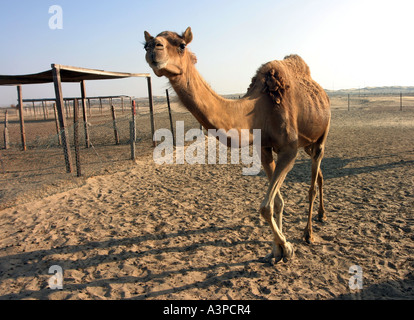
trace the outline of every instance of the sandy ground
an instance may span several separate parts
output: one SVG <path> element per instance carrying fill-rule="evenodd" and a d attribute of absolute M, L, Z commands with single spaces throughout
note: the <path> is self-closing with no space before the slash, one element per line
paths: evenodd
<path fill-rule="evenodd" d="M 414 293 L 414 222 L 414 110 L 396 111 L 376 109 L 351 111 L 333 110 L 332 128 L 322 168 L 324 172 L 326 207 L 329 220 L 325 223 L 314 221 L 315 243 L 309 246 L 301 238 L 306 223 L 307 199 L 310 176 L 310 162 L 303 151 L 281 190 L 285 200 L 284 233 L 295 249 L 294 260 L 273 265 L 259 261 L 271 249 L 271 230 L 259 216 L 258 209 L 267 188 L 267 180 L 262 172 L 257 176 L 242 176 L 242 165 L 155 165 L 151 154 L 140 158 L 133 168 L 113 174 L 88 178 L 82 187 L 49 196 L 40 197 L 29 203 L 16 205 L 0 211 L 0 299 L 272 299 L 414 299 Z M 49 267 L 57 265 L 63 269 L 63 290 L 49 289 Z M 350 268 L 353 264 L 362 267 L 363 290 L 349 289 Z"/>

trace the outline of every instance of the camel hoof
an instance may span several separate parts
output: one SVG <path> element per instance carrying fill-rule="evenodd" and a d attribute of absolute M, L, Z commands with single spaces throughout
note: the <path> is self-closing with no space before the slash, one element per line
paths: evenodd
<path fill-rule="evenodd" d="M 309 244 L 315 243 L 314 242 L 314 238 L 312 234 L 309 230 L 305 229 L 304 234 L 304 240 Z"/>
<path fill-rule="evenodd" d="M 275 259 L 274 263 L 276 264 L 282 260 L 284 255 L 284 253 L 282 247 L 279 245 L 275 245 L 274 243 L 273 248 L 273 256 Z"/>
<path fill-rule="evenodd" d="M 267 263 L 271 265 L 273 265 L 273 258 L 274 256 L 273 251 L 264 257 L 259 259 L 260 262 L 263 263 Z"/>
<path fill-rule="evenodd" d="M 290 259 L 291 260 L 294 254 L 293 245 L 287 242 L 286 242 L 283 249 L 283 262 L 287 263 Z"/>
<path fill-rule="evenodd" d="M 318 218 L 319 222 L 326 222 L 328 219 L 325 213 L 326 212 L 322 212 L 321 214 L 321 211 L 318 215 Z"/>
<path fill-rule="evenodd" d="M 277 264 L 279 262 L 283 259 L 283 251 L 280 245 L 277 245 L 273 244 L 273 247 L 271 252 L 267 255 L 259 260 L 260 262 L 264 263 L 268 263 L 271 265 Z"/>
<path fill-rule="evenodd" d="M 286 263 L 287 262 L 292 259 L 292 258 L 294 254 L 293 245 L 287 242 L 286 242 L 283 248 L 281 245 L 273 245 L 273 247 L 272 252 L 259 260 L 260 262 L 264 263 L 268 263 L 272 265 L 276 264 L 282 260 Z M 274 257 L 274 262 L 273 260 Z"/>

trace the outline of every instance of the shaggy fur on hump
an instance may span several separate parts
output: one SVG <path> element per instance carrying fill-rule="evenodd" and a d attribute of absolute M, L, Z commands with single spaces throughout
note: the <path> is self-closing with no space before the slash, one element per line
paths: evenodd
<path fill-rule="evenodd" d="M 249 87 L 248 92 L 250 92 L 255 88 L 261 87 L 261 92 L 269 95 L 274 103 L 278 105 L 281 104 L 286 91 L 290 89 L 292 80 L 299 79 L 310 78 L 310 70 L 308 66 L 300 56 L 296 55 L 290 55 L 285 57 L 283 61 L 271 61 L 261 66 L 258 70 Z"/>

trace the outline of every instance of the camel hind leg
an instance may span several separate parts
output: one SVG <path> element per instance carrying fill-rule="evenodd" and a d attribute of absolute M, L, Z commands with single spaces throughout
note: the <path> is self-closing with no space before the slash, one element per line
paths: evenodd
<path fill-rule="evenodd" d="M 325 210 L 324 206 L 323 187 L 324 182 L 323 177 L 322 171 L 323 170 L 319 169 L 317 183 L 318 181 L 319 197 L 320 202 L 318 212 L 318 218 L 320 222 L 324 222 L 327 221 L 326 211 Z"/>
<path fill-rule="evenodd" d="M 320 204 L 319 206 L 318 217 L 320 221 L 327 221 L 323 201 L 323 175 L 320 166 L 322 160 L 324 155 L 324 148 L 325 136 L 319 140 L 315 143 L 304 150 L 311 156 L 312 164 L 312 172 L 311 185 L 309 191 L 309 208 L 307 225 L 304 232 L 304 238 L 308 243 L 312 243 L 314 240 L 312 229 L 312 222 L 313 206 L 316 196 L 316 183 L 318 184 L 319 192 Z"/>
<path fill-rule="evenodd" d="M 318 187 L 319 191 L 319 202 L 318 217 L 319 221 L 324 222 L 327 220 L 326 212 L 324 206 L 324 201 L 323 190 L 324 180 L 321 168 L 319 168 L 317 178 Z M 310 156 L 312 157 L 312 145 L 306 148 L 305 149 L 306 153 Z"/>

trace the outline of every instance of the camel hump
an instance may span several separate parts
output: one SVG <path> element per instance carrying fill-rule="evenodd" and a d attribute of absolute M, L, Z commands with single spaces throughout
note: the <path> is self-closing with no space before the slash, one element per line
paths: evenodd
<path fill-rule="evenodd" d="M 255 77 L 253 78 L 247 93 L 251 93 L 256 89 L 260 90 L 261 92 L 269 95 L 275 104 L 280 105 L 287 90 L 291 89 L 291 82 L 297 81 L 297 79 L 310 78 L 310 69 L 303 59 L 297 55 L 289 55 L 284 58 L 284 60 L 280 61 L 275 60 L 262 65 L 258 70 Z"/>
<path fill-rule="evenodd" d="M 302 75 L 311 76 L 310 69 L 308 65 L 306 63 L 299 55 L 294 54 L 290 55 L 289 55 L 284 58 L 283 62 L 286 63 L 290 70 L 298 75 Z"/>
<path fill-rule="evenodd" d="M 289 77 L 287 74 L 286 66 L 284 65 L 283 61 L 271 61 L 261 66 L 258 70 L 255 77 L 253 78 L 247 93 L 251 93 L 254 91 L 259 91 L 262 93 L 268 94 L 272 99 L 275 104 L 281 104 L 283 96 L 286 90 L 290 89 L 290 82 Z"/>

